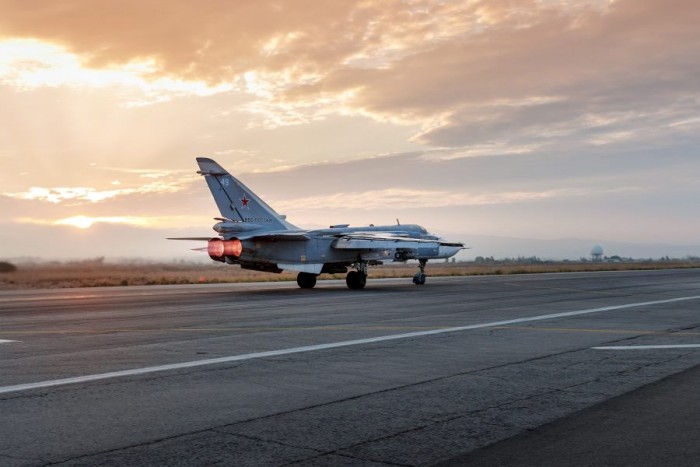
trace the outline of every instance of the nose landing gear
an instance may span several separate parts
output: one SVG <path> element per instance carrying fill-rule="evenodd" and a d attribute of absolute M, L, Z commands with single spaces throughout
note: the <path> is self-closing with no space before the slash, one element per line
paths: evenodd
<path fill-rule="evenodd" d="M 413 283 L 417 285 L 424 285 L 426 281 L 427 276 L 425 273 L 425 267 L 427 263 L 427 259 L 419 259 L 419 267 L 420 271 L 416 273 L 413 277 Z"/>

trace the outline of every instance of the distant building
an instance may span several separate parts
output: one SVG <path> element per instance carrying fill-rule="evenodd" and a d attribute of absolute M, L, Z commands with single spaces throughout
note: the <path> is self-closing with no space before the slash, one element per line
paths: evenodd
<path fill-rule="evenodd" d="M 592 248 L 591 253 L 591 260 L 595 262 L 599 262 L 602 261 L 603 255 L 603 249 L 600 245 L 596 245 Z"/>

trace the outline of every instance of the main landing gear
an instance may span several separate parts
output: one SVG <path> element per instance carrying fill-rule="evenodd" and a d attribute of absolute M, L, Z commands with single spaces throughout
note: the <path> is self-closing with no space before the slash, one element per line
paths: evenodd
<path fill-rule="evenodd" d="M 425 267 L 427 263 L 427 259 L 419 259 L 419 267 L 420 271 L 416 273 L 413 277 L 413 283 L 417 285 L 423 285 L 425 284 L 427 275 L 425 273 Z"/>
<path fill-rule="evenodd" d="M 348 272 L 346 276 L 346 284 L 349 289 L 357 290 L 362 289 L 366 286 L 368 265 L 367 261 L 359 261 L 352 266 L 356 269 Z M 314 288 L 316 284 L 318 274 L 299 272 L 297 276 L 297 283 L 300 288 L 309 289 Z M 419 259 L 419 271 L 413 277 L 413 283 L 417 285 L 424 285 L 427 277 L 425 273 L 425 268 L 427 263 L 427 259 Z"/>
<path fill-rule="evenodd" d="M 367 262 L 359 261 L 355 266 L 357 270 L 349 271 L 346 277 L 346 283 L 349 289 L 362 289 L 365 287 L 367 279 Z"/>
<path fill-rule="evenodd" d="M 316 284 L 317 280 L 317 274 L 310 273 L 300 272 L 297 277 L 297 283 L 300 288 L 304 288 L 309 289 L 313 288 Z"/>

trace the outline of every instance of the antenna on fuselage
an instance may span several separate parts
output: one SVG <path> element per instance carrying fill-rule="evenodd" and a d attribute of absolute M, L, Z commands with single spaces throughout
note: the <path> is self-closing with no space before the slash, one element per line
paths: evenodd
<path fill-rule="evenodd" d="M 396 217 L 397 225 L 401 225 L 399 219 L 397 218 Z"/>

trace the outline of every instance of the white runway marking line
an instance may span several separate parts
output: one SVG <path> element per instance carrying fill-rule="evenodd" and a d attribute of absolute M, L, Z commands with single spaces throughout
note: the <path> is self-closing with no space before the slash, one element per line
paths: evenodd
<path fill-rule="evenodd" d="M 612 306 L 514 319 L 455 327 L 430 330 L 383 336 L 331 343 L 260 352 L 202 360 L 148 367 L 75 377 L 31 383 L 0 387 L 0 394 L 72 384 L 80 383 L 173 370 L 192 368 L 203 366 L 249 360 L 307 352 L 360 345 L 395 340 L 427 336 L 462 331 L 478 329 L 567 317 L 639 307 L 680 302 L 700 299 L 700 295 L 679 298 Z"/>
<path fill-rule="evenodd" d="M 626 346 L 610 346 L 592 347 L 592 349 L 601 350 L 636 350 L 659 349 L 672 349 L 695 348 L 700 348 L 700 344 L 678 344 L 676 345 L 648 345 Z"/>
<path fill-rule="evenodd" d="M 0 339 L 0 344 L 7 343 L 15 342 L 17 341 L 11 340 Z"/>

